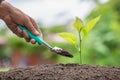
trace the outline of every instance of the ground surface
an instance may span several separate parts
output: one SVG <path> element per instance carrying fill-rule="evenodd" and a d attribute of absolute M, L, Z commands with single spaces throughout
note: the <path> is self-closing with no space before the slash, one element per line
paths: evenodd
<path fill-rule="evenodd" d="M 0 80 L 120 80 L 120 68 L 110 67 L 95 66 L 85 65 L 81 65 L 83 66 L 76 64 L 48 64 L 46 65 L 38 65 L 25 68 L 18 68 L 10 70 L 7 72 L 1 72 L 0 75 Z"/>

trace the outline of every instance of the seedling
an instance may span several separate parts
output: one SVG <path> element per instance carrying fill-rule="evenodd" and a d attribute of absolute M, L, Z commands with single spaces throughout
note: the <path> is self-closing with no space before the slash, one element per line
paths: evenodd
<path fill-rule="evenodd" d="M 74 22 L 73 26 L 77 32 L 78 34 L 78 36 L 73 33 L 69 32 L 65 32 L 59 33 L 59 37 L 60 36 L 66 40 L 66 41 L 70 43 L 76 48 L 79 53 L 80 59 L 80 64 L 82 64 L 82 41 L 85 36 L 90 32 L 99 20 L 100 18 L 100 16 L 99 16 L 95 18 L 90 21 L 85 25 L 83 25 L 83 23 L 81 19 L 77 17 L 76 18 L 75 22 Z"/>

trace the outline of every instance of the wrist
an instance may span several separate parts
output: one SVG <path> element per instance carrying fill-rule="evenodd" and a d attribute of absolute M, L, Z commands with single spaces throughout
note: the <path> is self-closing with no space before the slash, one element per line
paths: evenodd
<path fill-rule="evenodd" d="M 13 6 L 6 1 L 5 0 L 1 2 L 0 5 L 0 18 L 3 19 L 4 19 L 4 17 L 10 14 L 13 9 Z"/>

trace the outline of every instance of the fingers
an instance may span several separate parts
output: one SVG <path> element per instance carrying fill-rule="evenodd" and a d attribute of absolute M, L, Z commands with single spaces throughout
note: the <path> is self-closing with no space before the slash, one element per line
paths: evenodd
<path fill-rule="evenodd" d="M 22 30 L 18 28 L 16 24 L 12 23 L 14 24 L 7 24 L 9 28 L 10 28 L 12 32 L 16 34 L 17 36 L 22 37 L 23 37 L 23 35 Z"/>
<path fill-rule="evenodd" d="M 38 26 L 34 20 L 30 17 L 28 16 L 29 17 L 29 21 L 26 25 L 26 26 L 30 31 L 31 32 L 35 35 L 40 36 L 42 39 L 42 34 Z M 23 30 L 24 37 L 27 42 L 32 42 L 30 43 L 35 44 L 37 42 L 33 39 L 30 39 L 26 32 L 24 31 Z M 38 33 L 35 33 L 36 32 Z"/>
<path fill-rule="evenodd" d="M 35 44 L 37 42 L 33 39 L 30 39 L 26 31 L 24 29 L 23 31 L 23 35 L 27 43 L 28 42 L 32 42 L 30 43 Z"/>
<path fill-rule="evenodd" d="M 35 44 L 37 42 L 33 39 L 32 39 L 29 41 L 33 44 Z"/>
<path fill-rule="evenodd" d="M 32 34 L 33 33 L 35 35 L 39 35 L 39 33 L 33 25 L 30 20 L 26 20 L 28 21 L 24 23 L 24 26 L 28 28 Z"/>
<path fill-rule="evenodd" d="M 24 37 L 24 38 L 27 42 L 31 42 L 33 44 L 37 43 L 36 42 L 34 39 L 30 39 L 27 33 L 25 32 L 27 31 L 22 30 L 16 26 L 18 26 L 18 24 L 22 25 L 26 27 L 30 30 L 30 32 L 37 36 L 39 36 L 41 32 L 40 31 L 37 25 L 34 20 L 23 13 L 21 11 L 17 10 L 18 11 L 14 11 L 14 12 L 11 16 L 11 14 L 5 17 L 4 20 L 13 33 L 17 34 L 16 35 L 20 37 Z M 19 19 L 18 17 L 19 15 Z"/>
<path fill-rule="evenodd" d="M 18 27 L 17 29 L 17 24 L 13 23 L 12 18 L 11 20 L 10 16 L 6 16 L 4 19 L 4 20 L 6 23 L 9 29 L 14 33 L 20 37 L 24 37 L 22 35 L 22 29 L 21 31 Z"/>
<path fill-rule="evenodd" d="M 15 32 L 19 37 L 23 37 L 23 31 L 19 28 L 17 26 L 17 30 Z"/>
<path fill-rule="evenodd" d="M 35 28 L 39 33 L 39 35 L 42 39 L 42 33 L 35 21 L 30 17 L 28 16 L 30 19 L 30 20 Z"/>
<path fill-rule="evenodd" d="M 33 39 L 30 39 L 26 31 L 24 30 L 20 30 L 22 29 L 18 28 L 16 24 L 9 24 L 8 26 L 11 30 L 13 33 L 22 38 L 23 38 L 23 36 L 27 43 L 28 42 L 32 42 L 30 43 L 34 44 L 37 42 Z"/>
<path fill-rule="evenodd" d="M 26 41 L 26 42 L 30 42 L 30 39 L 26 31 L 24 29 L 23 31 L 23 35 Z"/>

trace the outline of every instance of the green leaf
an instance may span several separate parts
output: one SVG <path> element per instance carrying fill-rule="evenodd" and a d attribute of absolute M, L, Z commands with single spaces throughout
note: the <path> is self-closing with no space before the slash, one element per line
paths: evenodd
<path fill-rule="evenodd" d="M 87 34 L 85 28 L 83 28 L 82 31 L 83 35 L 86 36 Z"/>
<path fill-rule="evenodd" d="M 88 23 L 85 28 L 86 33 L 90 32 L 92 29 L 96 24 L 99 20 L 101 16 L 99 16 L 93 19 L 89 22 Z"/>
<path fill-rule="evenodd" d="M 75 34 L 66 32 L 62 32 L 62 33 L 57 34 L 68 42 L 74 45 L 77 43 L 77 38 Z"/>
<path fill-rule="evenodd" d="M 83 25 L 83 23 L 81 19 L 77 17 L 76 18 L 76 19 L 73 25 L 75 29 L 78 29 L 76 30 L 80 31 Z"/>

